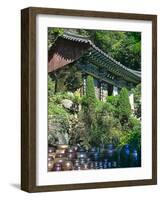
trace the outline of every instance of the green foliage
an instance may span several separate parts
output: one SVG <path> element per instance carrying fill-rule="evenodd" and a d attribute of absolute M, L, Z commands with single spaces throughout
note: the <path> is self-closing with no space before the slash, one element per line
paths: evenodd
<path fill-rule="evenodd" d="M 84 117 L 86 121 L 87 119 L 89 130 L 92 125 L 93 125 L 95 118 L 95 111 L 96 101 L 97 101 L 96 99 L 94 85 L 93 77 L 89 76 L 87 77 L 86 90 L 86 94 L 82 99 L 82 107 L 84 111 L 85 114 Z"/>
<path fill-rule="evenodd" d="M 120 93 L 120 95 L 114 96 L 109 96 L 105 102 L 102 102 L 96 99 L 93 78 L 88 75 L 87 82 L 87 94 L 81 98 L 79 95 L 75 95 L 75 93 L 82 85 L 82 80 L 81 73 L 78 69 L 75 62 L 68 65 L 61 70 L 57 71 L 48 78 L 48 112 L 52 121 L 51 123 L 52 127 L 49 140 L 52 144 L 58 141 L 67 141 L 71 144 L 79 144 L 87 149 L 94 145 L 98 146 L 101 144 L 105 144 L 112 143 L 117 146 L 122 146 L 127 143 L 140 149 L 141 143 L 141 124 L 139 120 L 132 116 L 127 89 L 123 88 Z M 112 57 L 128 67 L 136 70 L 140 69 L 141 58 L 140 54 L 141 50 L 141 33 L 131 32 L 107 31 L 71 29 L 49 28 L 48 31 L 48 47 L 50 48 L 55 42 L 56 38 L 67 30 L 74 33 L 89 37 L 95 44 L 97 46 Z M 141 119 L 141 104 L 140 100 L 141 96 L 141 84 L 131 91 L 134 93 L 135 103 L 135 116 Z M 63 99 L 69 99 L 82 108 L 79 112 L 72 113 L 63 107 L 61 103 Z M 63 139 L 62 135 L 68 135 L 69 139 Z"/>
<path fill-rule="evenodd" d="M 112 105 L 116 107 L 118 106 L 119 95 L 115 95 L 117 96 L 108 96 L 107 98 L 107 102 L 108 102 Z"/>
<path fill-rule="evenodd" d="M 80 71 L 76 68 L 78 67 L 73 64 L 69 64 L 61 70 L 56 71 L 53 77 L 53 81 L 54 79 L 56 83 L 55 91 L 58 92 L 65 92 L 69 91 L 70 92 L 74 92 L 82 86 L 82 76 L 81 71 Z"/>
<path fill-rule="evenodd" d="M 68 70 L 68 74 L 65 80 L 66 90 L 67 91 L 74 92 L 82 86 L 82 74 L 77 68 L 77 66 L 76 66 L 72 64 L 73 65 L 69 65 Z"/>
<path fill-rule="evenodd" d="M 133 89 L 132 90 L 132 91 L 134 95 L 134 99 L 135 105 L 134 104 L 135 111 L 134 111 L 137 118 L 141 118 L 141 84 L 139 84 Z"/>
<path fill-rule="evenodd" d="M 50 103 L 52 96 L 53 98 L 53 96 L 55 92 L 55 82 L 53 81 L 52 80 L 50 76 L 48 74 L 48 100 Z"/>
<path fill-rule="evenodd" d="M 90 39 L 101 49 L 110 55 L 115 59 L 120 61 L 123 64 L 129 68 L 135 69 L 138 70 L 141 68 L 141 34 L 138 32 L 130 32 L 110 31 L 97 31 L 95 30 L 91 31 L 87 30 L 88 34 L 90 35 Z"/>
<path fill-rule="evenodd" d="M 136 148 L 139 150 L 141 150 L 141 126 L 139 125 L 137 126 L 136 126 L 130 131 L 129 135 L 128 142 L 131 146 L 131 147 Z"/>
<path fill-rule="evenodd" d="M 136 69 L 134 70 L 139 70 L 141 67 L 141 33 L 137 32 L 131 32 L 111 31 L 100 31 L 93 30 L 95 31 L 87 31 L 90 36 L 90 37 L 96 45 L 97 46 L 104 51 L 110 55 L 115 59 L 120 61 L 123 64 L 129 68 Z"/>
<path fill-rule="evenodd" d="M 118 111 L 120 122 L 123 126 L 124 123 L 127 123 L 129 118 L 131 114 L 131 108 L 129 100 L 128 91 L 126 88 L 122 88 L 120 92 L 119 98 L 118 101 Z"/>
<path fill-rule="evenodd" d="M 92 76 L 88 76 L 87 79 L 86 94 L 87 99 L 89 107 L 90 108 L 94 108 L 96 103 L 96 98 L 95 94 L 94 81 Z"/>
<path fill-rule="evenodd" d="M 95 114 L 95 123 L 92 127 L 92 134 L 89 136 L 91 137 L 90 140 L 91 146 L 95 145 L 98 146 L 101 144 L 105 144 L 112 143 L 116 146 L 119 142 L 120 131 L 121 129 L 120 124 L 118 119 L 114 117 L 112 105 L 106 102 L 104 102 L 98 101 L 96 105 Z"/>
<path fill-rule="evenodd" d="M 68 115 L 68 114 L 62 106 L 51 103 L 48 105 L 48 114 L 52 116 L 56 116 L 57 115 L 67 117 Z"/>
<path fill-rule="evenodd" d="M 112 111 L 115 118 L 118 118 L 119 116 L 118 108 L 118 104 L 120 96 L 118 95 L 114 96 L 108 96 L 106 100 L 106 102 L 110 105 L 111 109 L 111 111 Z"/>
<path fill-rule="evenodd" d="M 61 104 L 61 101 L 64 99 L 68 99 L 73 101 L 75 98 L 73 94 L 71 93 L 63 92 L 59 92 L 57 93 L 53 94 L 55 95 L 50 96 L 50 101 L 48 102 L 51 102 L 53 104 Z"/>
<path fill-rule="evenodd" d="M 69 144 L 79 144 L 84 148 L 88 149 L 92 146 L 98 146 L 101 144 L 107 145 L 105 144 L 111 143 L 116 146 L 121 147 L 127 143 L 136 148 L 140 151 L 141 145 L 141 125 L 140 120 L 132 116 L 129 103 L 128 93 L 127 89 L 123 88 L 120 93 L 120 95 L 115 96 L 111 96 L 107 98 L 106 102 L 101 101 L 95 98 L 95 94 L 93 80 L 90 76 L 87 79 L 87 91 L 86 95 L 81 98 L 78 94 L 67 92 L 61 92 L 55 93 L 53 89 L 55 84 L 53 80 L 48 76 L 48 113 L 52 123 L 50 123 L 53 128 L 50 130 L 48 139 L 51 144 L 60 142 L 61 141 L 68 141 Z M 61 103 L 63 99 L 68 99 L 72 101 L 78 105 L 81 104 L 82 109 L 77 113 L 71 113 L 63 107 Z M 138 96 L 137 98 L 139 99 L 139 86 L 138 86 L 133 90 Z"/>
<path fill-rule="evenodd" d="M 56 39 L 58 39 L 56 38 L 64 33 L 64 29 L 60 28 L 48 28 L 48 49 L 50 49 L 50 47 L 54 44 Z"/>
<path fill-rule="evenodd" d="M 75 93 L 72 99 L 72 101 L 76 104 L 81 104 L 81 100 L 82 98 L 78 95 Z"/>
<path fill-rule="evenodd" d="M 133 117 L 131 117 L 129 121 L 129 127 L 128 131 L 122 131 L 122 133 L 120 139 L 120 146 L 122 146 L 126 144 L 131 144 L 129 145 L 133 148 L 135 148 L 140 151 L 141 147 L 141 124 L 139 120 Z"/>

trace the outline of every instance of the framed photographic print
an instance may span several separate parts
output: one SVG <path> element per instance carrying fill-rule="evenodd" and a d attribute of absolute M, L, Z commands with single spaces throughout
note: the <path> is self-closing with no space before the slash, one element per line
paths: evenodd
<path fill-rule="evenodd" d="M 21 189 L 30 192 L 84 189 L 145 185 L 153 185 L 157 183 L 157 16 L 153 15 L 73 10 L 46 8 L 30 8 L 21 10 L 21 64 L 22 68 L 21 91 L 21 108 L 22 112 L 21 123 Z"/>

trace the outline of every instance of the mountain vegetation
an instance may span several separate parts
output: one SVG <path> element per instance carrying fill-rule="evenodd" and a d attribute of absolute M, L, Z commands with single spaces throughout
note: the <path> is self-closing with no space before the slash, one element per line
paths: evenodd
<path fill-rule="evenodd" d="M 139 150 L 141 147 L 141 85 L 136 86 L 132 91 L 128 91 L 126 88 L 122 88 L 118 96 L 108 96 L 105 101 L 101 101 L 96 98 L 93 77 L 89 76 L 87 78 L 86 92 L 82 97 L 79 90 L 82 85 L 82 74 L 77 68 L 76 63 L 72 63 L 64 67 L 63 69 L 48 75 L 48 114 L 49 118 L 48 120 L 49 128 L 48 141 L 51 146 L 58 143 L 78 144 L 87 149 L 91 148 L 93 146 L 106 145 L 110 143 L 114 144 L 118 148 L 126 144 L 129 144 Z M 48 47 L 50 48 L 54 43 L 57 37 L 67 31 L 86 36 L 95 43 L 95 45 L 114 58 L 119 61 L 127 67 L 136 70 L 140 70 L 141 66 L 141 34 L 137 32 L 100 31 L 96 30 L 64 29 L 56 28 L 48 28 Z M 132 112 L 129 100 L 129 93 L 134 92 L 135 101 L 134 112 Z"/>

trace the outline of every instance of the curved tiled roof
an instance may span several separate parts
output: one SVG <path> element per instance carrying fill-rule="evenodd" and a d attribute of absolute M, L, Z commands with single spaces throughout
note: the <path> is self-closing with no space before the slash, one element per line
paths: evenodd
<path fill-rule="evenodd" d="M 80 43 L 88 44 L 90 48 L 86 54 L 89 59 L 94 60 L 95 60 L 101 65 L 108 68 L 108 70 L 115 74 L 124 78 L 127 80 L 128 79 L 135 80 L 135 82 L 139 82 L 141 78 L 141 72 L 139 71 L 133 70 L 128 68 L 119 62 L 114 59 L 96 46 L 88 37 L 86 37 L 72 33 L 69 32 L 65 32 L 63 35 L 59 36 L 65 39 Z"/>

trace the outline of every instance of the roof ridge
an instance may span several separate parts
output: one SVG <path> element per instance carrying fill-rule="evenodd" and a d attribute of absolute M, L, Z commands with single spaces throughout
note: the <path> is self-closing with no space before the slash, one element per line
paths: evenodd
<path fill-rule="evenodd" d="M 135 69 L 135 71 L 125 66 L 121 63 L 113 58 L 98 47 L 89 39 L 89 37 L 84 36 L 76 34 L 69 32 L 64 32 L 64 34 L 62 35 L 60 35 L 60 37 L 64 37 L 63 38 L 78 42 L 86 43 L 87 45 L 87 43 L 94 49 L 98 52 L 102 54 L 104 56 L 109 59 L 123 69 L 129 72 L 138 77 L 140 77 L 141 72 L 140 71 L 136 71 Z"/>
<path fill-rule="evenodd" d="M 83 39 L 87 39 L 90 40 L 89 37 L 90 36 L 85 36 L 77 34 L 76 34 L 72 32 L 67 31 L 66 33 L 66 30 L 63 34 L 64 36 L 68 35 L 67 36 L 77 37 L 78 39 L 78 37 Z"/>

